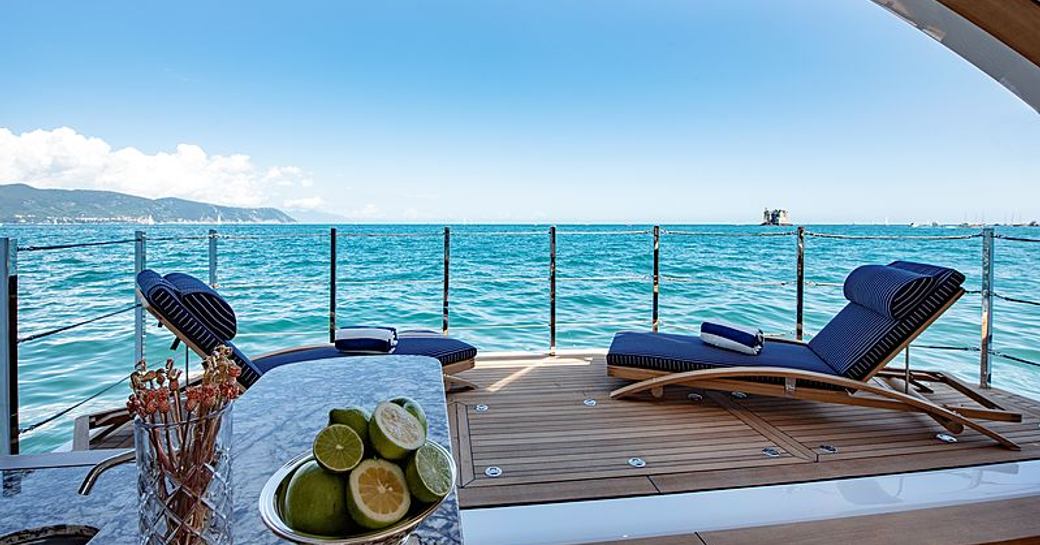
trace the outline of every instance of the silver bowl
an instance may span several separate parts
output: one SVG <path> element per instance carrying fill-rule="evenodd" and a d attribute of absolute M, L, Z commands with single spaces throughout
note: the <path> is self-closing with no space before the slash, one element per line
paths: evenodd
<path fill-rule="evenodd" d="M 314 458 L 308 451 L 295 457 L 280 468 L 266 482 L 259 496 L 259 509 L 262 520 L 272 532 L 281 538 L 298 544 L 317 545 L 399 545 L 405 543 L 415 529 L 419 525 L 438 509 L 444 499 L 432 504 L 413 502 L 412 509 L 405 518 L 395 524 L 385 528 L 347 537 L 331 537 L 314 535 L 295 531 L 286 524 L 282 516 L 282 499 L 290 478 L 299 467 Z M 454 490 L 457 477 L 457 470 L 453 457 L 445 448 L 438 444 L 430 442 L 446 454 L 450 464 L 452 477 L 452 488 L 448 495 Z"/>

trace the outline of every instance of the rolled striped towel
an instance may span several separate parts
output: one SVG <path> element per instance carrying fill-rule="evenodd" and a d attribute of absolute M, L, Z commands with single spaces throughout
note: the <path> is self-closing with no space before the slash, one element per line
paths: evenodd
<path fill-rule="evenodd" d="M 759 355 L 764 341 L 764 335 L 760 329 L 753 329 L 712 322 L 702 322 L 700 332 L 700 337 L 703 342 L 717 347 L 750 355 Z"/>
<path fill-rule="evenodd" d="M 396 346 L 398 341 L 396 329 L 391 327 L 349 326 L 337 329 L 335 336 L 335 346 L 338 350 L 347 352 L 391 353 Z"/>

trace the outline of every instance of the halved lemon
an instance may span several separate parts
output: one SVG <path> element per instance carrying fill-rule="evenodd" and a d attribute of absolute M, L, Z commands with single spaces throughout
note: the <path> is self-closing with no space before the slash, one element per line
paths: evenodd
<path fill-rule="evenodd" d="M 347 490 L 347 505 L 350 516 L 358 525 L 370 529 L 380 529 L 391 525 L 399 521 L 407 514 L 411 504 L 411 496 L 407 486 L 403 471 L 396 464 L 380 459 L 368 459 L 363 461 L 350 473 Z"/>

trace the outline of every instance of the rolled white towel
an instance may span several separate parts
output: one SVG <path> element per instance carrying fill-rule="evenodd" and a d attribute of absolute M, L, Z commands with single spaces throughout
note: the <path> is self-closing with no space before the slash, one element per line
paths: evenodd
<path fill-rule="evenodd" d="M 700 331 L 700 336 L 703 342 L 717 347 L 750 355 L 758 355 L 763 347 L 764 336 L 761 330 L 711 322 L 703 322 Z"/>
<path fill-rule="evenodd" d="M 358 352 L 389 353 L 393 351 L 398 341 L 396 329 L 391 327 L 350 326 L 337 329 L 335 336 L 335 345 L 338 350 L 348 352 Z"/>

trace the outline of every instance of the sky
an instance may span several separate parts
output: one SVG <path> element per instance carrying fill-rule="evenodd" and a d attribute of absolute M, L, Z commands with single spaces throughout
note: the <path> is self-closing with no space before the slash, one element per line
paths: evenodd
<path fill-rule="evenodd" d="M 0 183 L 26 182 L 39 187 L 108 189 L 149 197 L 176 196 L 229 205 L 278 207 L 300 217 L 365 222 L 747 223 L 759 221 L 763 207 L 786 208 L 797 223 L 872 223 L 1040 220 L 1040 115 L 992 79 L 930 38 L 868 0 L 579 0 L 323 2 L 0 2 Z"/>

